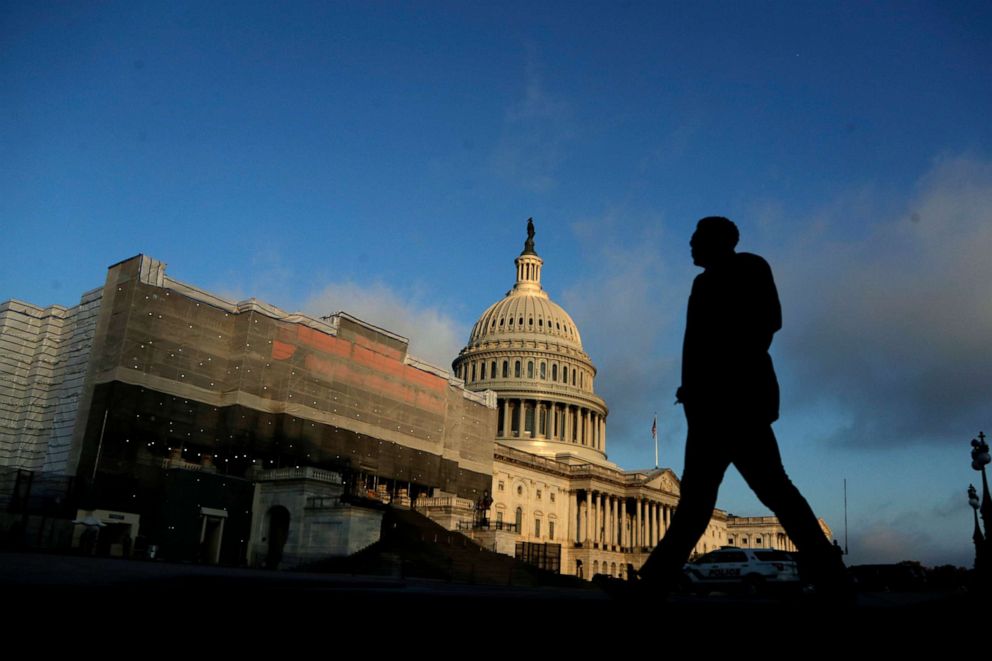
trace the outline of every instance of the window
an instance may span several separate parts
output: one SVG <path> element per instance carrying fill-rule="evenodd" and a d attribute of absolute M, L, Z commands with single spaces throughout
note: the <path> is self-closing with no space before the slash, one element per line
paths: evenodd
<path fill-rule="evenodd" d="M 572 373 L 572 385 L 575 386 L 576 384 L 576 370 L 573 370 Z"/>
<path fill-rule="evenodd" d="M 497 524 L 502 524 L 503 520 L 503 512 L 501 511 L 497 511 L 496 514 L 496 520 Z M 502 526 L 498 526 L 496 527 L 500 527 Z"/>
<path fill-rule="evenodd" d="M 498 491 L 503 492 L 505 489 L 504 483 L 503 481 L 499 481 L 498 484 Z"/>
<path fill-rule="evenodd" d="M 540 379 L 544 381 L 547 377 L 546 370 L 546 363 L 542 362 L 541 361 L 539 370 L 540 374 Z"/>
<path fill-rule="evenodd" d="M 483 362 L 480 365 L 481 372 L 480 375 L 480 379 L 485 381 L 486 377 L 486 364 L 487 363 Z"/>
<path fill-rule="evenodd" d="M 496 361 L 492 361 L 491 363 L 491 367 L 490 371 L 491 375 L 491 378 L 495 379 L 497 376 L 497 365 Z"/>
<path fill-rule="evenodd" d="M 534 378 L 534 365 L 533 361 L 528 361 L 527 370 L 527 378 L 532 379 Z"/>
<path fill-rule="evenodd" d="M 556 364 L 552 365 L 552 381 L 557 381 L 558 379 L 558 366 L 559 365 Z"/>
<path fill-rule="evenodd" d="M 523 487 L 519 485 L 518 484 L 517 491 L 517 495 L 523 495 Z"/>
<path fill-rule="evenodd" d="M 552 503 L 555 502 L 555 492 L 553 491 L 549 493 L 550 500 Z"/>
<path fill-rule="evenodd" d="M 548 532 L 548 536 L 550 539 L 554 539 L 554 535 L 555 529 L 554 521 L 549 521 Z"/>
<path fill-rule="evenodd" d="M 471 380 L 474 382 L 476 379 L 476 365 L 474 362 L 472 365 L 471 376 Z"/>
<path fill-rule="evenodd" d="M 536 492 L 536 498 L 539 500 L 543 499 L 542 498 L 542 491 L 541 489 L 537 489 Z"/>
<path fill-rule="evenodd" d="M 541 531 L 541 521 L 539 518 L 535 518 L 534 525 L 534 536 L 539 538 Z"/>
<path fill-rule="evenodd" d="M 514 365 L 514 377 L 516 378 L 520 378 L 521 376 L 521 361 L 517 360 Z"/>
<path fill-rule="evenodd" d="M 508 375 L 508 361 L 504 359 L 502 369 L 502 377 L 507 379 Z"/>
<path fill-rule="evenodd" d="M 517 531 L 520 532 L 522 524 L 522 508 L 518 507 L 515 513 L 515 523 Z"/>
<path fill-rule="evenodd" d="M 568 380 L 568 370 L 567 366 L 563 366 L 562 370 L 563 376 L 563 381 L 567 386 Z"/>

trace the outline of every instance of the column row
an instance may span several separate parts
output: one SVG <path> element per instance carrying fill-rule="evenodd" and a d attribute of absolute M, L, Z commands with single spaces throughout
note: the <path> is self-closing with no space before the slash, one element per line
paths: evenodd
<path fill-rule="evenodd" d="M 593 410 L 584 407 L 540 400 L 524 399 L 501 399 L 499 406 L 499 418 L 498 435 L 502 438 L 530 438 L 565 441 L 587 446 L 600 450 L 605 450 L 605 439 L 606 433 L 605 416 Z"/>
<path fill-rule="evenodd" d="M 573 531 L 573 541 L 584 545 L 595 544 L 620 547 L 625 550 L 656 546 L 669 528 L 674 507 L 645 498 L 628 498 L 606 493 L 584 490 L 575 493 Z"/>

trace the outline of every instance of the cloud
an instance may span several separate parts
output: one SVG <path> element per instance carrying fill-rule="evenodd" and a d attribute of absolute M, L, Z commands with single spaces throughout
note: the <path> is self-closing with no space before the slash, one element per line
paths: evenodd
<path fill-rule="evenodd" d="M 832 441 L 856 447 L 896 447 L 915 442 L 959 442 L 987 422 L 987 398 L 992 389 L 992 352 L 987 351 L 992 323 L 992 162 L 967 157 L 943 158 L 919 181 L 914 196 L 886 221 L 873 224 L 868 205 L 853 205 L 854 217 L 841 218 L 827 211 L 812 225 L 817 251 L 807 249 L 813 242 L 809 234 L 794 243 L 779 272 L 788 329 L 778 341 L 795 384 L 794 403 L 798 406 L 830 406 L 843 412 L 848 424 L 834 431 Z M 863 227 L 851 236 L 851 223 Z"/>
<path fill-rule="evenodd" d="M 583 259 L 583 277 L 563 292 L 561 303 L 574 319 L 582 334 L 584 348 L 597 367 L 596 393 L 611 407 L 608 419 L 608 447 L 613 458 L 618 451 L 629 455 L 635 451 L 645 466 L 651 450 L 638 451 L 633 448 L 642 440 L 649 444 L 651 420 L 655 410 L 659 413 L 662 438 L 671 427 L 666 416 L 677 420 L 676 429 L 681 429 L 681 411 L 672 406 L 679 377 L 679 352 L 673 338 L 678 338 L 684 314 L 684 280 L 670 277 L 664 256 L 661 223 L 657 219 L 645 221 L 640 232 L 630 234 L 619 230 L 631 226 L 614 211 L 597 218 L 576 222 L 572 228 L 586 254 Z"/>
<path fill-rule="evenodd" d="M 449 370 L 450 363 L 464 344 L 469 329 L 456 321 L 436 306 L 422 301 L 415 295 L 405 295 L 382 283 L 364 285 L 351 282 L 331 283 L 305 301 L 303 312 L 318 317 L 339 311 L 344 311 L 367 322 L 407 337 L 410 341 L 409 354 Z"/>
<path fill-rule="evenodd" d="M 851 555 L 850 564 L 883 563 L 894 563 L 906 560 L 916 560 L 928 565 L 953 564 L 959 566 L 970 566 L 974 558 L 974 547 L 969 544 L 970 539 L 969 530 L 961 510 L 961 498 L 958 496 L 958 505 L 955 510 L 953 519 L 962 521 L 960 526 L 947 526 L 945 518 L 931 513 L 910 511 L 899 514 L 888 520 L 878 519 L 853 523 L 849 544 Z M 835 529 L 835 535 L 841 533 Z"/>
<path fill-rule="evenodd" d="M 542 78 L 535 51 L 532 47 L 528 52 L 525 64 L 525 77 L 522 97 L 507 109 L 501 134 L 491 159 L 493 169 L 497 175 L 527 190 L 538 192 L 547 191 L 555 186 L 557 172 L 565 156 L 567 144 L 571 138 L 569 107 L 565 102 L 553 96 L 547 89 Z"/>

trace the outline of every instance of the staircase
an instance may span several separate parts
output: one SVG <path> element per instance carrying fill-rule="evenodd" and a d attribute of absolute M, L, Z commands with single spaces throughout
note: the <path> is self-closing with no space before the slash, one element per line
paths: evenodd
<path fill-rule="evenodd" d="M 398 574 L 403 577 L 415 577 L 484 585 L 507 585 L 523 587 L 551 586 L 574 587 L 586 584 L 575 577 L 558 575 L 527 564 L 508 556 L 488 551 L 463 534 L 449 530 L 413 510 L 389 507 L 384 512 L 381 537 L 379 541 L 348 557 L 325 560 L 300 568 L 309 571 L 361 574 Z"/>

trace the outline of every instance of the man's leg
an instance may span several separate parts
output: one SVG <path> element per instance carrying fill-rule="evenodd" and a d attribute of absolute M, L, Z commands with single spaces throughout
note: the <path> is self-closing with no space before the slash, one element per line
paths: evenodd
<path fill-rule="evenodd" d="M 775 513 L 787 533 L 801 553 L 802 561 L 809 569 L 815 582 L 826 581 L 845 572 L 843 563 L 820 527 L 817 519 L 808 503 L 786 474 L 775 437 L 770 425 L 758 424 L 747 430 L 734 450 L 733 463 L 760 500 Z"/>
<path fill-rule="evenodd" d="M 686 446 L 685 466 L 681 483 L 680 500 L 667 532 L 639 571 L 640 575 L 646 579 L 670 586 L 676 582 L 689 555 L 710 522 L 717 498 L 719 486 L 730 462 L 728 454 L 722 444 L 725 436 L 707 431 L 703 427 L 690 425 Z"/>

